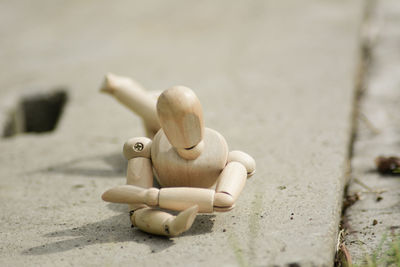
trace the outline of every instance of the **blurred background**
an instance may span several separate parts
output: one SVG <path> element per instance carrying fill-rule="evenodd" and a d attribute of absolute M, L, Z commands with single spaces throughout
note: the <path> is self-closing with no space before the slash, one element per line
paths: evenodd
<path fill-rule="evenodd" d="M 398 65 L 399 7 L 397 1 L 327 0 L 274 1 L 270 0 L 238 1 L 185 1 L 181 0 L 117 1 L 5 1 L 0 1 L 0 132 L 4 138 L 0 138 L 0 192 L 1 212 L 0 265 L 130 265 L 160 265 L 186 266 L 193 264 L 212 266 L 264 266 L 268 264 L 282 266 L 331 266 L 335 258 L 347 246 L 360 261 L 364 260 L 365 249 L 356 242 L 362 240 L 370 252 L 376 249 L 384 232 L 398 225 L 398 190 L 386 195 L 380 201 L 358 202 L 342 216 L 342 197 L 345 186 L 352 176 L 349 172 L 350 162 L 358 177 L 375 179 L 378 188 L 383 179 L 375 172 L 370 170 L 373 158 L 382 152 L 377 147 L 387 146 L 390 153 L 398 151 L 398 127 L 392 127 L 398 120 Z M 232 150 L 239 149 L 251 154 L 257 161 L 257 173 L 247 184 L 235 209 L 228 213 L 198 217 L 191 231 L 182 237 L 174 239 L 156 238 L 131 228 L 126 208 L 101 202 L 100 196 L 104 190 L 125 182 L 126 163 L 121 154 L 122 145 L 128 138 L 145 135 L 140 119 L 109 96 L 98 93 L 101 83 L 108 72 L 133 78 L 149 90 L 163 90 L 177 84 L 193 88 L 203 105 L 205 125 L 222 133 Z M 352 182 L 349 192 L 350 196 L 363 191 Z M 349 224 L 354 230 L 347 240 L 338 234 L 349 230 Z M 398 188 L 397 180 L 390 180 L 389 188 Z M 364 122 L 354 116 L 359 110 Z M 388 217 L 378 217 L 381 209 Z M 372 228 L 372 217 L 378 221 Z M 378 134 L 377 129 L 390 134 Z"/>
<path fill-rule="evenodd" d="M 276 5 L 269 1 L 221 1 L 217 3 L 192 1 L 152 1 L 120 1 L 116 2 L 100 1 L 1 1 L 0 32 L 1 36 L 0 65 L 1 98 L 6 102 L 2 107 L 16 100 L 9 96 L 35 91 L 60 89 L 68 94 L 68 101 L 66 96 L 58 95 L 60 103 L 67 101 L 67 112 L 86 113 L 92 112 L 103 120 L 94 120 L 90 123 L 105 123 L 101 126 L 119 129 L 112 122 L 116 115 L 114 109 L 109 110 L 115 103 L 96 93 L 105 73 L 109 72 L 132 77 L 150 90 L 163 90 L 173 85 L 182 84 L 193 88 L 203 101 L 207 126 L 217 128 L 216 114 L 224 113 L 229 117 L 221 101 L 228 103 L 236 109 L 249 111 L 240 115 L 243 121 L 250 120 L 263 124 L 285 113 L 286 104 L 272 98 L 276 92 L 289 99 L 296 94 L 307 94 L 308 89 L 314 82 L 316 75 L 322 79 L 340 76 L 343 71 L 354 71 L 346 67 L 336 70 L 341 73 L 331 73 L 328 69 L 329 60 L 336 60 L 335 53 L 340 53 L 340 47 L 348 45 L 347 40 L 335 37 L 335 33 L 344 30 L 347 16 L 358 16 L 359 10 L 344 10 L 342 14 L 334 12 L 341 9 L 341 4 L 331 1 L 315 4 L 311 1 L 302 3 L 283 3 Z M 73 128 L 93 134 L 85 116 L 73 115 L 74 122 L 64 122 L 67 128 Z M 265 114 L 254 106 L 258 105 L 273 105 L 276 115 Z M 287 105 L 300 107 L 306 103 L 295 98 Z M 267 98 L 260 98 L 259 90 L 269 90 Z M 328 48 L 324 43 L 334 41 L 335 45 Z M 316 109 L 320 108 L 320 104 L 314 103 Z M 1 118 L 4 125 L 7 118 Z"/>

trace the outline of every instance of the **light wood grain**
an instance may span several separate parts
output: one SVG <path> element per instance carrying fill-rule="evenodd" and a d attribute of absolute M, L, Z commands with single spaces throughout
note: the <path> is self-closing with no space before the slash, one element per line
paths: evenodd
<path fill-rule="evenodd" d="M 126 159 L 128 159 L 126 178 L 128 185 L 134 185 L 139 187 L 148 188 L 153 187 L 153 172 L 152 165 L 150 157 L 151 149 L 151 145 L 152 141 L 148 138 L 144 137 L 137 138 L 132 138 L 127 141 L 124 145 L 123 149 L 123 153 Z M 136 209 L 147 207 L 146 205 L 141 203 L 139 204 L 129 204 L 130 210 L 138 210 Z"/>
<path fill-rule="evenodd" d="M 103 192 L 102 198 L 104 201 L 116 203 L 139 204 L 145 204 L 151 206 L 158 206 L 158 200 L 159 190 L 155 188 L 145 189 L 137 186 L 129 185 L 121 185 L 108 190 L 104 194 Z"/>
<path fill-rule="evenodd" d="M 154 234 L 166 236 L 176 236 L 189 229 L 192 225 L 195 219 L 196 215 L 198 211 L 198 207 L 195 205 L 181 212 L 176 216 L 174 216 L 166 212 L 151 208 L 145 208 L 135 211 L 131 217 L 131 221 L 133 225 L 137 227 L 143 231 Z"/>
<path fill-rule="evenodd" d="M 148 158 L 137 157 L 132 159 L 128 161 L 127 168 L 127 184 L 129 185 L 133 185 L 144 188 L 149 188 L 153 186 L 153 174 L 151 160 Z"/>
<path fill-rule="evenodd" d="M 171 188 L 161 188 L 159 196 L 159 206 L 162 208 L 181 211 L 197 204 L 199 208 L 199 212 L 204 213 L 209 213 L 213 212 L 213 204 L 215 191 L 212 189 L 208 189 L 188 187 L 175 187 Z"/>
<path fill-rule="evenodd" d="M 119 76 L 110 73 L 105 76 L 105 79 L 102 85 L 101 90 L 103 92 L 109 93 L 125 106 L 140 116 L 143 120 L 145 125 L 149 132 L 157 132 L 160 128 L 160 124 L 158 119 L 156 107 L 157 99 L 153 96 L 144 90 L 142 86 L 136 82 L 129 78 L 125 77 Z"/>
<path fill-rule="evenodd" d="M 183 86 L 175 86 L 162 92 L 155 105 L 155 96 L 147 93 L 140 86 L 130 79 L 107 74 L 103 90 L 113 95 L 125 105 L 142 117 L 148 137 L 154 137 L 153 141 L 143 137 L 129 139 L 124 145 L 123 152 L 125 157 L 128 161 L 127 176 L 127 185 L 115 187 L 105 192 L 102 197 L 106 201 L 120 203 L 128 203 L 134 212 L 131 218 L 133 225 L 146 232 L 166 236 L 175 236 L 189 229 L 198 213 L 210 213 L 214 211 L 226 212 L 232 209 L 245 185 L 247 178 L 254 174 L 256 166 L 253 158 L 244 152 L 238 151 L 229 152 L 228 146 L 223 136 L 214 130 L 204 127 L 202 108 L 198 98 L 191 89 Z M 181 211 L 176 217 L 158 208 Z M 160 189 L 153 188 L 153 173 L 162 188 Z"/>
<path fill-rule="evenodd" d="M 235 162 L 229 162 L 222 172 L 216 188 L 216 192 L 228 193 L 232 197 L 234 203 L 239 196 L 244 187 L 246 182 L 247 174 L 245 167 L 241 163 Z"/>
<path fill-rule="evenodd" d="M 167 236 L 169 235 L 169 231 L 166 231 L 166 227 L 169 223 L 174 217 L 174 216 L 170 214 L 156 209 L 150 208 L 144 208 L 135 211 L 131 217 L 131 221 L 133 225 L 144 231 L 148 233 Z"/>
<path fill-rule="evenodd" d="M 151 161 L 149 158 L 139 157 L 128 160 L 126 177 L 127 185 L 132 185 L 144 188 L 151 188 L 153 185 L 153 173 Z M 129 204 L 130 210 L 138 210 L 136 209 L 147 207 L 145 204 L 141 203 Z"/>
<path fill-rule="evenodd" d="M 256 163 L 254 159 L 249 155 L 248 154 L 241 151 L 236 150 L 234 151 L 229 152 L 228 157 L 228 163 L 231 162 L 240 162 L 246 169 L 248 178 L 252 176 L 255 172 L 256 168 Z"/>
<path fill-rule="evenodd" d="M 169 141 L 174 147 L 182 149 L 194 147 L 203 139 L 204 128 L 202 107 L 197 97 L 191 89 L 183 86 L 175 86 L 166 90 L 159 96 L 157 104 L 157 112 L 159 117 L 159 121 Z"/>
<path fill-rule="evenodd" d="M 158 132 L 154 139 L 151 151 L 153 167 L 154 167 L 158 181 L 162 187 L 193 187 L 208 188 L 214 185 L 226 164 L 228 153 L 228 147 L 224 138 L 217 132 L 206 127 L 204 138 L 204 149 L 200 156 L 194 160 L 187 160 L 180 157 L 169 142 L 162 129 Z"/>

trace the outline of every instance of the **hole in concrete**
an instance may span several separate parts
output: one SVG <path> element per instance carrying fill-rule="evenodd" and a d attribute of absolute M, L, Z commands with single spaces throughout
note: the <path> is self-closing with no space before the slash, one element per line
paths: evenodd
<path fill-rule="evenodd" d="M 3 137 L 10 137 L 22 133 L 40 133 L 54 131 L 61 116 L 65 105 L 68 99 L 67 91 L 63 89 L 56 89 L 52 91 L 44 93 L 39 93 L 32 95 L 22 97 L 18 102 L 15 108 L 10 112 L 3 130 Z"/>

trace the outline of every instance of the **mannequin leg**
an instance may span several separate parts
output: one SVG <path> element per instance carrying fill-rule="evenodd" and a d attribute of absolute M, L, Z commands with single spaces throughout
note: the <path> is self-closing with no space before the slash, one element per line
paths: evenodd
<path fill-rule="evenodd" d="M 150 124 L 146 123 L 145 119 L 144 121 L 143 119 L 143 125 L 145 129 L 146 135 L 148 138 L 153 139 L 156 134 L 159 130 L 160 128 L 157 123 L 157 127 L 154 127 L 154 123 Z M 157 102 L 159 95 L 163 92 L 161 91 L 148 91 L 148 93 L 150 96 L 152 98 Z"/>
<path fill-rule="evenodd" d="M 174 216 L 166 212 L 157 209 L 151 208 L 144 208 L 134 211 L 131 217 L 132 224 L 137 227 L 141 230 L 148 233 L 167 236 L 176 236 L 186 231 L 190 228 L 194 221 L 198 211 L 198 206 L 195 205 L 181 212 L 176 216 Z"/>
<path fill-rule="evenodd" d="M 146 126 L 146 129 L 150 129 L 150 132 L 158 131 L 160 127 L 156 109 L 157 97 L 154 96 L 158 93 L 150 93 L 144 90 L 142 86 L 130 78 L 119 76 L 110 73 L 106 75 L 106 76 L 101 89 L 102 92 L 109 93 L 125 106 L 140 116 L 143 120 Z"/>

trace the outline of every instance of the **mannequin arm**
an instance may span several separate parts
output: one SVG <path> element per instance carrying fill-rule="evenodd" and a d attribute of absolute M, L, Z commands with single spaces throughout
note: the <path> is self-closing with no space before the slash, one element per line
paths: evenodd
<path fill-rule="evenodd" d="M 255 173 L 256 169 L 256 163 L 254 159 L 249 155 L 248 154 L 241 151 L 236 150 L 234 151 L 229 152 L 227 162 L 238 162 L 242 164 L 246 169 L 247 173 L 247 177 L 249 178 Z"/>
<path fill-rule="evenodd" d="M 124 145 L 123 149 L 123 153 L 125 157 L 128 161 L 127 172 L 127 185 L 133 185 L 142 188 L 151 188 L 153 185 L 153 178 L 151 158 L 150 154 L 152 142 L 149 138 L 141 137 L 139 138 L 132 138 L 127 141 Z M 133 203 L 131 202 L 121 201 L 130 196 L 129 189 L 128 191 L 122 187 L 116 187 L 112 189 L 105 192 L 102 196 L 103 200 L 110 202 L 123 203 Z M 133 210 L 138 210 L 136 209 L 147 207 L 145 204 L 130 204 L 130 209 Z"/>
<path fill-rule="evenodd" d="M 231 210 L 245 185 L 247 177 L 246 169 L 240 162 L 230 162 L 221 173 L 216 190 L 211 189 L 188 187 L 172 187 L 159 189 L 153 188 L 146 189 L 133 185 L 125 185 L 116 187 L 109 190 L 103 194 L 103 199 L 106 201 L 121 203 L 128 203 L 132 205 L 141 205 L 158 206 L 165 209 L 181 211 L 197 205 L 199 213 L 209 213 L 213 211 L 218 211 L 222 212 Z"/>

